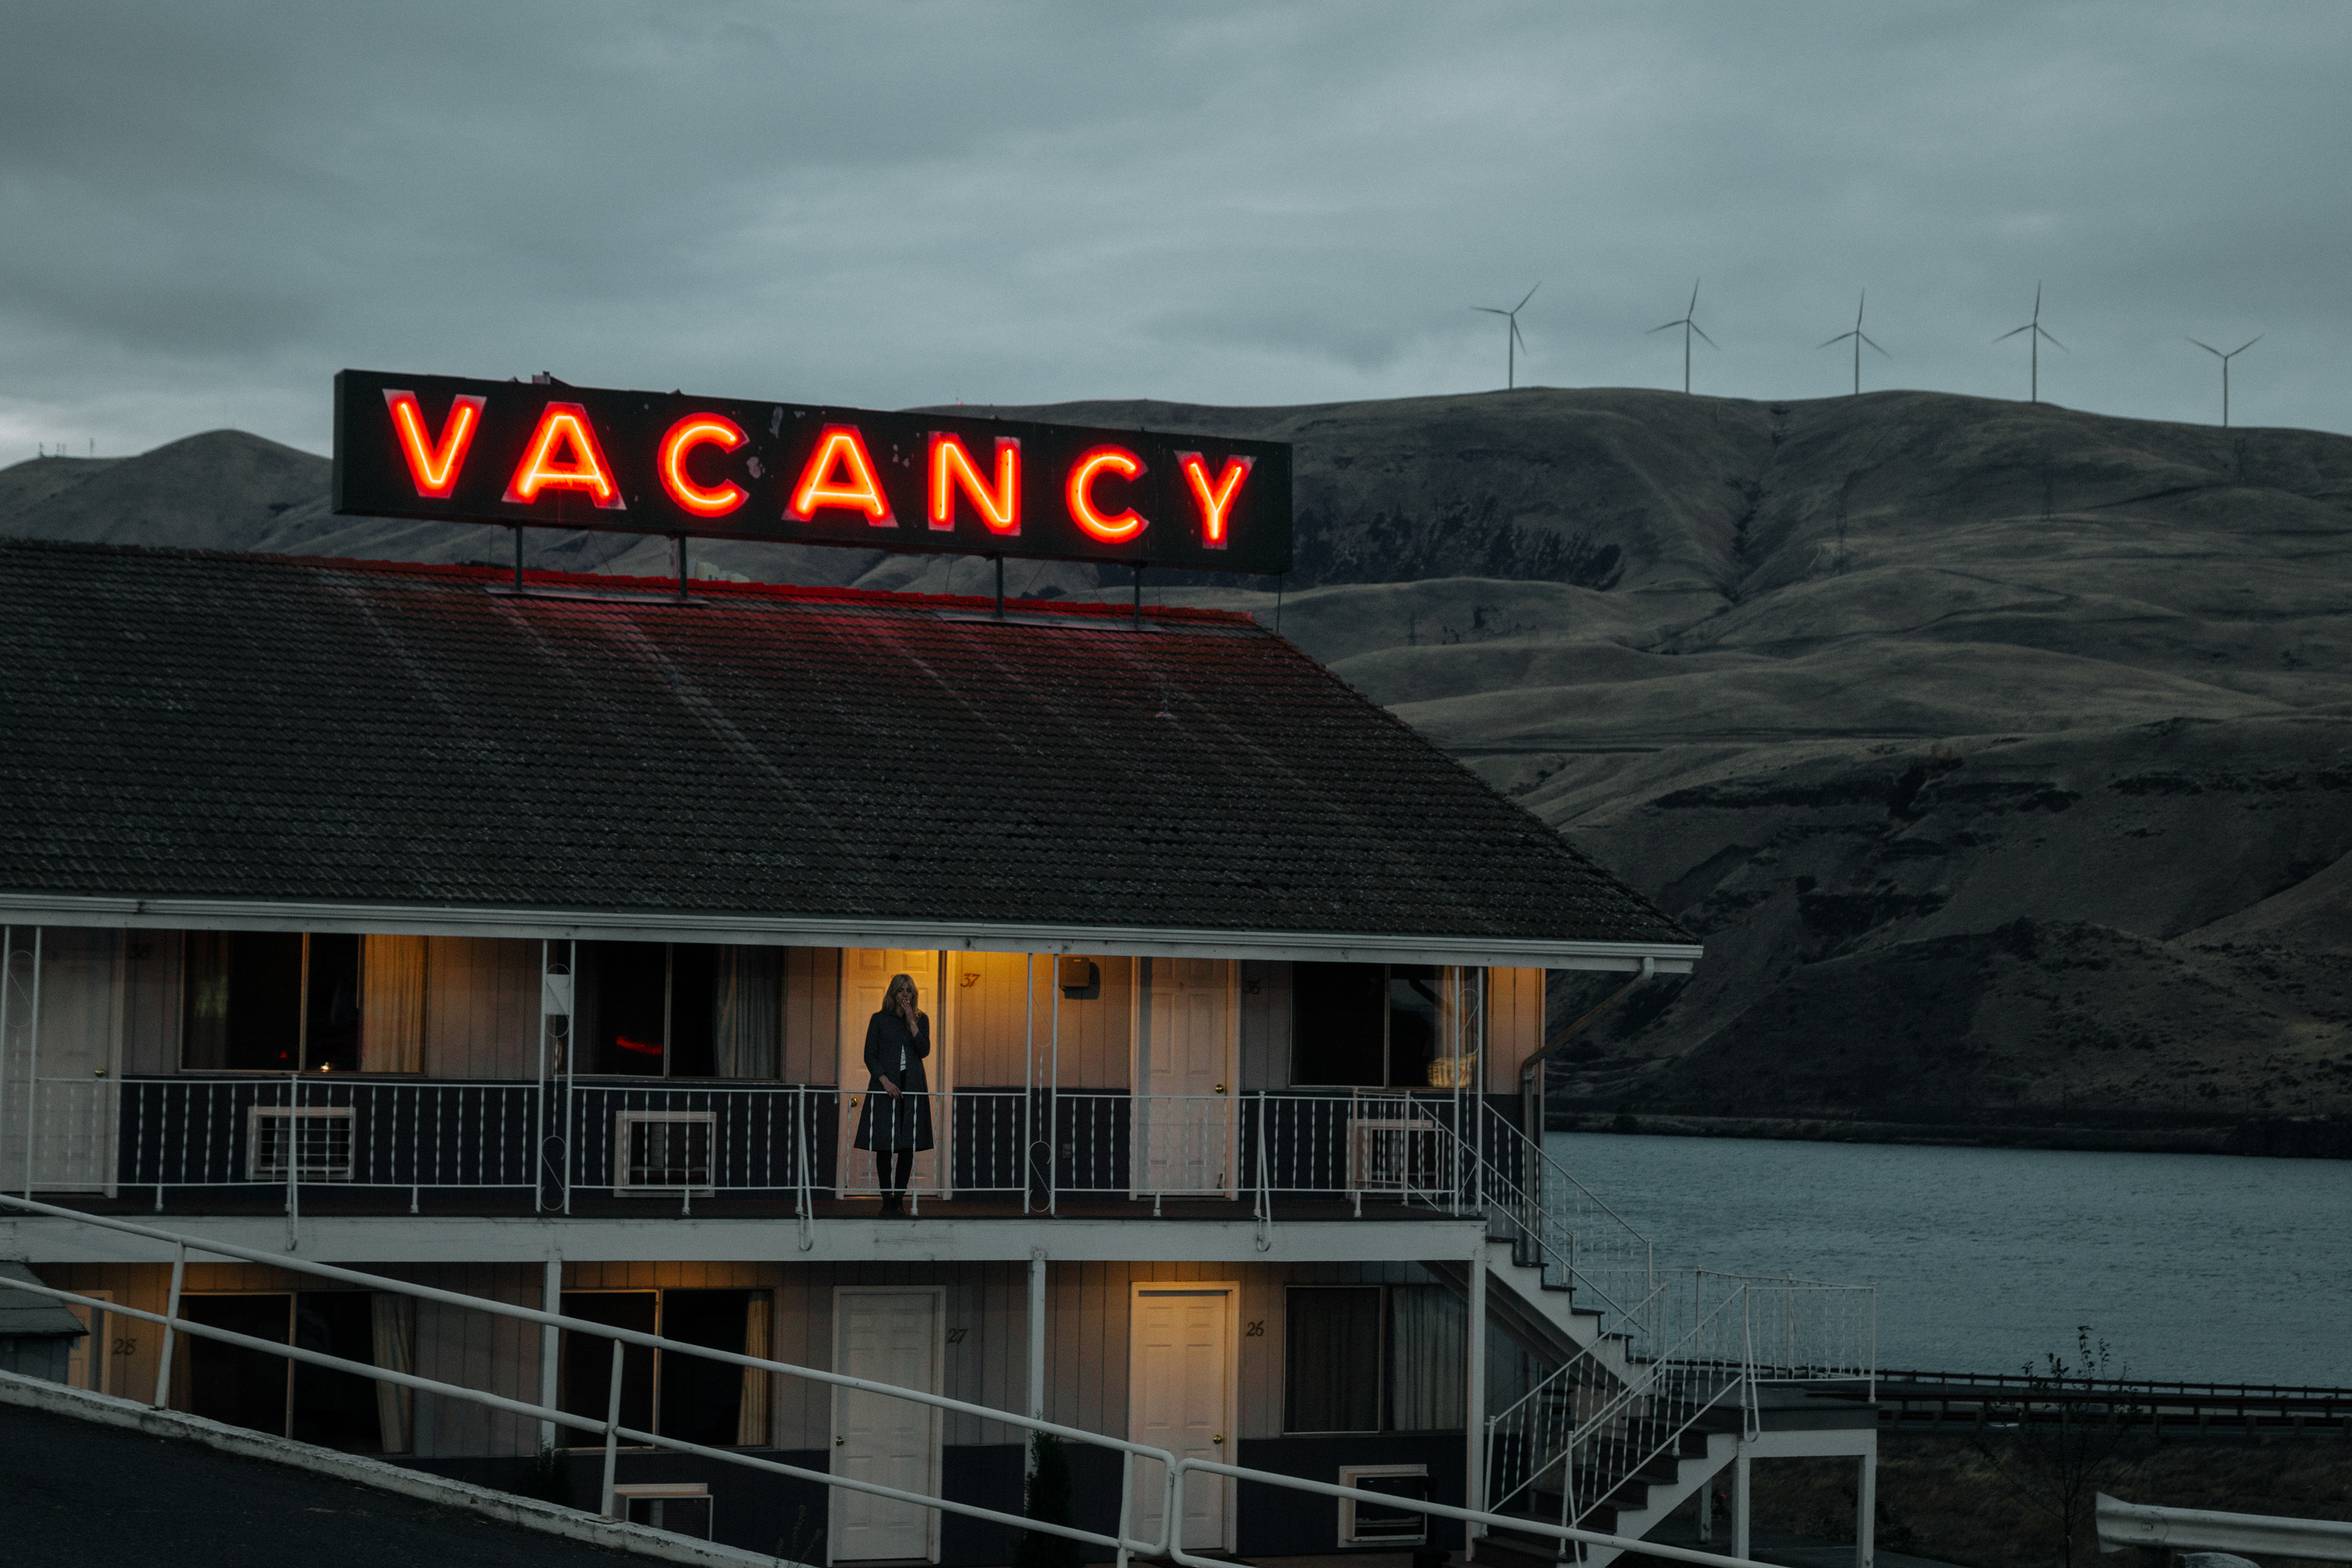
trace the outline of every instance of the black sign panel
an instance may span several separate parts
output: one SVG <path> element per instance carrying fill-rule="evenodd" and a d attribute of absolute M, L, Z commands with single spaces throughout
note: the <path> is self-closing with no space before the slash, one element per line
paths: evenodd
<path fill-rule="evenodd" d="M 1292 561 L 1291 448 L 1285 444 L 999 420 L 348 370 L 337 374 L 333 498 L 336 513 L 772 541 L 909 552 L 996 554 L 1251 573 L 1286 572 Z"/>

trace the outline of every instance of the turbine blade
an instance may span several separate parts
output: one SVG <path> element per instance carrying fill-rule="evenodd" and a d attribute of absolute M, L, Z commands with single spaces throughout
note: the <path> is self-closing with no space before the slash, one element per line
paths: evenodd
<path fill-rule="evenodd" d="M 1517 307 L 1513 307 L 1513 313 L 1521 309 L 1531 300 L 1533 295 L 1540 287 L 1540 279 L 1538 284 L 1531 288 Z"/>
<path fill-rule="evenodd" d="M 2219 357 L 2227 357 L 2212 346 L 2192 337 L 2185 339 L 2209 353 L 2215 354 Z"/>
<path fill-rule="evenodd" d="M 1524 338 L 1517 325 L 1514 320 L 1510 327 L 1510 334 L 1514 342 L 1520 347 L 1527 346 Z"/>
<path fill-rule="evenodd" d="M 1862 342 L 1873 348 L 1875 352 L 1879 352 L 1883 357 L 1891 357 L 1883 348 L 1864 334 L 1857 333 Z"/>
<path fill-rule="evenodd" d="M 1828 347 L 1845 341 L 1856 334 L 1850 332 L 1845 334 L 1841 334 L 1818 345 L 1816 349 Z"/>
<path fill-rule="evenodd" d="M 1511 313 L 1496 308 L 1483 307 L 1469 307 L 1475 311 L 1507 316 Z"/>
<path fill-rule="evenodd" d="M 1866 289 L 1864 289 L 1858 301 L 1856 329 L 1858 331 L 1863 323 L 1864 307 L 1866 306 Z"/>
<path fill-rule="evenodd" d="M 2243 344 L 2238 349 L 2231 352 L 2232 356 L 2244 352 L 2267 334 L 2258 334 L 2254 340 L 2249 340 L 2247 343 Z"/>
<path fill-rule="evenodd" d="M 2021 333 L 2038 330 L 2033 324 L 2030 323 L 2000 335 L 1993 341 L 1997 342 Z"/>
<path fill-rule="evenodd" d="M 2062 352 L 2071 352 L 2052 334 L 2037 326 L 2036 330 L 2043 339 L 2061 348 Z"/>
<path fill-rule="evenodd" d="M 1707 342 L 1710 347 L 1719 347 L 1706 333 L 1693 321 L 1690 325 L 1690 329 L 1702 340 Z"/>
<path fill-rule="evenodd" d="M 1664 323 L 1648 330 L 1649 333 L 1669 330 L 1674 327 L 1683 325 L 1684 321 L 1678 320 Z"/>
<path fill-rule="evenodd" d="M 1696 301 L 1698 296 L 1701 279 L 1695 279 L 1694 289 L 1690 304 L 1686 309 L 1686 315 L 1695 315 Z"/>

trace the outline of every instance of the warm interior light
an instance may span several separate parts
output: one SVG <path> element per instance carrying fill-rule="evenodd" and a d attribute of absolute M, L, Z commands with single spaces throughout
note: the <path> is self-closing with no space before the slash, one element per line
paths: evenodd
<path fill-rule="evenodd" d="M 1130 508 L 1108 517 L 1096 509 L 1090 489 L 1097 476 L 1107 471 L 1130 481 L 1145 472 L 1145 465 L 1133 453 L 1111 445 L 1090 448 L 1073 464 L 1067 482 L 1067 503 L 1073 521 L 1088 535 L 1104 542 L 1119 542 L 1136 538 L 1148 525 L 1147 521 Z"/>
<path fill-rule="evenodd" d="M 952 433 L 933 432 L 930 440 L 929 528 L 947 531 L 954 527 L 954 496 L 959 487 L 971 500 L 988 531 L 1000 535 L 1017 536 L 1020 532 L 1019 499 L 1019 440 L 1010 437 L 997 437 L 995 448 L 996 477 L 993 490 L 979 473 L 961 438 Z"/>
<path fill-rule="evenodd" d="M 578 489 L 589 492 L 599 509 L 626 510 L 583 405 L 572 403 L 551 402 L 547 405 L 502 500 L 510 503 L 532 504 L 541 489 Z"/>
<path fill-rule="evenodd" d="M 461 395 L 454 398 L 437 440 L 429 440 L 415 393 L 409 390 L 384 389 L 383 395 L 415 486 L 420 498 L 446 499 L 451 495 L 487 401 L 482 395 Z"/>
<path fill-rule="evenodd" d="M 687 457 L 696 447 L 709 443 L 731 453 L 745 444 L 748 437 L 730 420 L 717 415 L 705 413 L 688 416 L 672 426 L 659 447 L 658 469 L 666 490 L 680 507 L 700 517 L 719 517 L 735 510 L 747 498 L 747 491 L 730 480 L 723 480 L 716 489 L 698 486 L 688 472 Z"/>
<path fill-rule="evenodd" d="M 784 514 L 793 521 L 810 521 L 818 510 L 835 508 L 861 511 L 874 527 L 897 527 L 860 435 L 855 426 L 827 426 L 805 467 Z"/>
<path fill-rule="evenodd" d="M 1178 459 L 1201 511 L 1202 542 L 1206 548 L 1222 549 L 1228 545 L 1228 524 L 1231 510 L 1255 461 L 1251 457 L 1230 457 L 1213 485 L 1210 481 L 1202 455 L 1196 452 L 1178 453 Z"/>

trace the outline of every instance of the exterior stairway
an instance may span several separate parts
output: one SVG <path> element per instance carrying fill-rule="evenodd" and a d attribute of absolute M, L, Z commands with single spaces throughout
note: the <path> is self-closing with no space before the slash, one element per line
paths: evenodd
<path fill-rule="evenodd" d="M 1486 1420 L 1482 1509 L 1503 1519 L 1642 1540 L 1759 1436 L 1761 1405 L 1798 1386 L 1864 1383 L 1874 1374 L 1874 1297 L 1869 1288 L 1733 1276 L 1695 1269 L 1658 1270 L 1649 1241 L 1575 1180 L 1514 1121 L 1483 1102 L 1448 1150 L 1462 1184 L 1448 1201 L 1486 1222 L 1487 1319 L 1544 1366 L 1530 1388 Z M 1473 1556 L 1518 1568 L 1573 1560 L 1583 1568 L 1604 1568 L 1622 1552 L 1499 1526 L 1474 1541 Z M 1441 1282 L 1467 1298 L 1474 1262 L 1423 1262 Z"/>
<path fill-rule="evenodd" d="M 1580 1528 L 1636 1539 L 1643 1538 L 1733 1460 L 1738 1438 L 1737 1412 L 1720 1421 L 1710 1420 L 1679 1435 L 1666 1449 L 1649 1456 L 1638 1468 L 1609 1484 L 1607 1494 L 1577 1521 Z M 1622 1553 L 1614 1548 L 1570 1544 L 1563 1553 L 1560 1542 L 1546 1536 L 1498 1529 L 1476 1540 L 1474 1559 L 1503 1568 L 1549 1568 L 1564 1559 L 1590 1568 L 1604 1568 Z M 1559 1490 L 1540 1489 L 1524 1491 L 1496 1510 L 1548 1524 L 1562 1523 L 1564 1498 Z M 1580 1472 L 1579 1487 L 1597 1489 L 1610 1479 Z"/>

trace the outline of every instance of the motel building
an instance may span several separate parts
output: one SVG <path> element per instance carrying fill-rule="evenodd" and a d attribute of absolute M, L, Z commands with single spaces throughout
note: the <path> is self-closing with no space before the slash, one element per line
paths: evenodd
<path fill-rule="evenodd" d="M 1547 970 L 1679 975 L 1701 959 L 1695 939 L 1532 816 L 1252 618 L 1224 613 L 607 578 L 7 541 L 0 548 L 11 674 L 0 703 L 0 1186 L 53 1207 L 960 1399 L 1224 1464 L 1638 1536 L 1694 1494 L 1736 1499 L 1715 1550 L 1743 1549 L 1750 1460 L 1839 1453 L 1860 1460 L 1864 1568 L 1874 1430 L 1869 1291 L 1667 1268 L 1605 1170 L 1564 1170 L 1539 1141 Z M 184 1334 L 163 1384 L 155 1328 L 84 1308 L 71 1384 L 459 1479 L 513 1488 L 549 1443 L 593 1511 L 605 1453 L 596 1435 Z M 1003 1423 L 631 1344 L 618 1364 L 623 1426 L 1017 1512 L 1025 1434 Z M 177 1289 L 186 1320 L 604 1420 L 614 1401 L 612 1342 L 191 1248 Z M 812 1563 L 1006 1563 L 1014 1534 L 998 1524 L 646 1446 L 628 1446 L 616 1470 L 626 1516 Z M 1176 1529 L 1190 1550 L 1248 1557 L 1464 1548 L 1461 1524 L 1240 1480 L 1193 1478 Z M 0 1208 L 0 1256 L 85 1299 L 161 1313 L 173 1297 L 174 1247 L 54 1213 Z M 899 974 L 912 978 L 929 1052 L 896 1102 L 872 1089 L 868 1033 Z M 1124 1497 L 1116 1453 L 1071 1445 L 1078 1524 L 1112 1531 Z M 898 1204 L 865 1133 L 918 1104 L 929 1126 Z M 1497 1530 L 1470 1543 L 1481 1560 L 1542 1562 L 1554 1546 Z M 1165 1494 L 1140 1479 L 1127 1500 L 1139 1539 L 1159 1533 Z"/>

